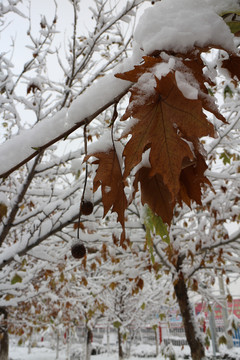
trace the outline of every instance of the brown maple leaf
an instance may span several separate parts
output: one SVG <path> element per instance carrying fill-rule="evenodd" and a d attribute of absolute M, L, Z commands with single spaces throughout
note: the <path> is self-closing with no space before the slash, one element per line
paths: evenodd
<path fill-rule="evenodd" d="M 86 156 L 85 161 L 89 159 L 89 157 L 94 156 L 99 160 L 94 161 L 94 164 L 98 164 L 98 168 L 93 182 L 93 191 L 95 192 L 100 185 L 102 188 L 102 199 L 104 210 L 104 217 L 110 209 L 118 214 L 118 220 L 124 229 L 124 213 L 127 206 L 127 201 L 126 196 L 124 190 L 124 184 L 122 174 L 122 170 L 119 161 L 118 156 L 114 148 L 113 148 L 105 152 L 97 152 Z"/>
<path fill-rule="evenodd" d="M 208 135 L 213 136 L 214 132 L 213 125 L 207 120 L 202 108 L 202 102 L 199 100 L 191 100 L 184 97 L 178 87 L 173 72 L 160 79 L 156 79 L 156 86 L 153 92 L 149 95 L 143 93 L 143 90 L 135 86 L 131 91 L 130 103 L 123 117 L 124 120 L 131 116 L 139 120 L 125 136 L 132 135 L 125 147 L 123 154 L 125 157 L 125 166 L 124 179 L 128 176 L 131 170 L 141 161 L 143 152 L 151 148 L 149 157 L 151 168 L 150 177 L 159 174 L 162 176 L 164 184 L 167 186 L 174 199 L 178 193 L 180 188 L 179 178 L 181 173 L 183 160 L 187 157 L 190 161 L 194 161 L 196 147 L 200 137 Z M 140 95 L 142 95 L 141 102 L 139 102 Z M 195 148 L 192 152 L 193 144 Z"/>
<path fill-rule="evenodd" d="M 155 214 L 159 215 L 162 219 L 162 220 L 170 225 L 173 215 L 173 211 L 177 203 L 182 206 L 182 202 L 185 202 L 190 208 L 192 200 L 201 205 L 202 187 L 203 184 L 211 185 L 210 181 L 204 176 L 204 172 L 208 168 L 202 155 L 198 152 L 196 161 L 194 163 L 186 162 L 186 167 L 181 170 L 180 179 L 180 187 L 179 192 L 174 199 L 168 188 L 164 183 L 161 175 L 157 174 L 153 176 L 150 175 L 152 169 L 144 167 L 140 168 L 135 175 L 134 188 L 136 193 L 139 181 L 141 188 L 141 200 L 142 204 L 147 204 Z"/>
<path fill-rule="evenodd" d="M 173 199 L 167 187 L 163 182 L 161 175 L 157 174 L 153 176 L 150 176 L 151 169 L 149 168 L 143 167 L 136 173 L 133 185 L 136 191 L 138 187 L 138 182 L 140 182 L 141 190 L 141 200 L 142 204 L 148 204 L 148 205 L 154 213 L 160 216 L 164 222 L 170 224 L 172 219 L 173 210 L 176 203 Z"/>
<path fill-rule="evenodd" d="M 115 74 L 115 77 L 120 78 L 120 79 L 129 81 L 134 82 L 136 83 L 141 75 L 144 74 L 146 74 L 148 72 L 152 72 L 152 68 L 156 65 L 167 61 L 163 61 L 161 57 L 143 56 L 144 63 L 143 63 L 139 65 L 135 65 L 133 70 L 128 71 L 123 73 L 119 73 Z"/>
<path fill-rule="evenodd" d="M 210 78 L 206 77 L 203 71 L 205 65 L 201 58 L 200 53 L 194 54 L 191 53 L 183 59 L 182 62 L 186 67 L 188 72 L 191 73 L 197 82 L 201 91 L 200 90 L 198 94 L 198 98 L 202 101 L 202 107 L 206 110 L 210 112 L 217 118 L 223 122 L 227 123 L 224 117 L 219 111 L 217 106 L 215 103 L 214 98 L 209 95 L 209 90 L 205 84 L 208 83 L 210 88 L 215 85 Z M 181 67 L 179 70 L 181 71 Z"/>
<path fill-rule="evenodd" d="M 201 205 L 202 203 L 201 201 L 202 193 L 201 189 L 203 184 L 211 185 L 210 181 L 206 177 L 204 174 L 207 168 L 207 165 L 203 157 L 199 152 L 197 155 L 195 163 L 183 169 L 182 170 L 180 176 L 180 184 L 179 201 L 180 205 L 182 199 L 190 208 L 191 200 L 194 200 L 197 204 Z"/>
<path fill-rule="evenodd" d="M 141 75 L 148 73 L 154 72 L 154 67 L 162 63 L 167 63 L 170 58 L 175 59 L 174 69 L 184 73 L 188 73 L 192 75 L 198 85 L 200 90 L 198 95 L 200 100 L 202 101 L 202 107 L 206 110 L 210 112 L 220 120 L 225 123 L 227 123 L 225 119 L 219 111 L 215 103 L 213 98 L 209 94 L 208 89 L 205 84 L 208 83 L 210 88 L 215 85 L 209 77 L 205 75 L 204 71 L 205 65 L 201 57 L 201 53 L 204 52 L 204 53 L 209 51 L 211 47 L 209 46 L 203 48 L 196 48 L 188 53 L 181 54 L 181 53 L 174 54 L 170 52 L 156 52 L 157 56 L 144 56 L 143 58 L 144 62 L 142 64 L 135 66 L 133 70 L 128 71 L 124 73 L 119 73 L 115 75 L 117 77 L 121 79 L 133 82 L 137 82 Z"/>

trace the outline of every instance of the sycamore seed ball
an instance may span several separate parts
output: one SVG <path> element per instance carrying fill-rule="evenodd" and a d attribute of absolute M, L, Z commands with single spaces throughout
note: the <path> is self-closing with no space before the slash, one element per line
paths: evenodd
<path fill-rule="evenodd" d="M 86 254 L 86 249 L 84 245 L 84 244 L 79 241 L 75 243 L 74 243 L 71 248 L 71 252 L 72 256 L 76 259 L 80 259 L 84 257 Z"/>
<path fill-rule="evenodd" d="M 93 211 L 93 207 L 94 207 L 92 202 L 87 200 L 83 200 L 81 206 L 81 213 L 84 215 L 90 215 Z"/>

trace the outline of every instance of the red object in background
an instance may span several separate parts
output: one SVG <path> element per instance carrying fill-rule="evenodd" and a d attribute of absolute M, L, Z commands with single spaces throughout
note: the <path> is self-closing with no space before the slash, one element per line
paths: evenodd
<path fill-rule="evenodd" d="M 160 345 L 162 342 L 162 329 L 160 325 L 159 326 L 159 339 Z"/>
<path fill-rule="evenodd" d="M 68 338 L 67 337 L 67 333 L 65 331 L 64 335 L 64 339 Z"/>
<path fill-rule="evenodd" d="M 228 310 L 229 314 L 233 313 L 233 314 L 239 318 L 240 318 L 240 299 L 233 299 L 233 301 L 232 302 L 228 302 Z M 207 305 L 204 303 L 197 303 L 195 307 L 195 312 L 197 315 L 203 311 L 207 319 L 208 316 L 208 312 Z M 218 304 L 214 304 L 214 311 L 215 319 L 218 320 L 222 319 L 222 309 L 220 305 Z"/>
<path fill-rule="evenodd" d="M 45 341 L 44 340 L 44 337 L 41 337 L 41 342 Z"/>
<path fill-rule="evenodd" d="M 203 331 L 205 334 L 206 330 L 206 321 L 204 319 L 203 327 Z"/>

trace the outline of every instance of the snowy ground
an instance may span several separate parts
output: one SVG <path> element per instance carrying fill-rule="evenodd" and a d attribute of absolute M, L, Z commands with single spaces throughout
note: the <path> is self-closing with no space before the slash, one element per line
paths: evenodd
<path fill-rule="evenodd" d="M 54 350 L 49 349 L 45 348 L 34 348 L 32 349 L 30 354 L 28 354 L 28 350 L 27 347 L 22 347 L 14 346 L 10 348 L 10 354 L 9 359 L 12 360 L 55 360 L 56 358 L 56 351 Z M 92 355 L 91 359 L 94 360 L 118 360 L 118 356 L 115 352 L 115 354 L 108 354 L 104 354 L 96 355 Z M 59 360 L 65 360 L 67 359 L 66 350 L 67 349 L 63 349 L 59 354 Z M 127 360 L 138 360 L 141 358 L 132 356 Z M 156 357 L 149 357 L 146 359 L 151 360 L 156 360 Z M 162 359 L 162 356 L 161 358 L 158 359 Z"/>
<path fill-rule="evenodd" d="M 19 346 L 12 344 L 10 348 L 9 360 L 56 360 L 56 351 L 45 346 L 39 347 L 35 347 L 31 349 L 31 353 L 29 355 L 27 346 Z M 145 353 L 145 357 L 148 360 L 156 360 L 156 357 L 149 357 L 150 354 L 154 352 L 154 347 L 146 345 L 142 345 L 133 349 L 133 353 L 138 353 L 142 357 L 132 356 L 127 360 L 140 360 L 144 358 L 143 356 Z M 118 360 L 118 356 L 117 353 L 109 354 L 105 353 L 100 355 L 92 355 L 92 360 Z M 174 349 L 177 359 L 181 360 L 187 357 L 184 357 L 189 354 L 189 348 L 185 346 L 182 350 L 181 347 L 175 347 Z M 227 353 L 231 358 L 236 360 L 240 360 L 240 348 L 235 348 L 230 351 L 222 348 L 221 354 Z M 67 351 L 66 347 L 61 349 L 59 356 L 59 360 L 67 360 Z M 208 358 L 211 359 L 212 357 L 212 353 L 210 349 L 207 353 Z M 160 360 L 167 360 L 160 354 L 157 359 Z M 71 350 L 71 355 L 76 349 L 76 344 Z M 72 360 L 79 359 L 79 357 L 71 357 Z"/>
<path fill-rule="evenodd" d="M 29 355 L 27 346 L 18 346 L 12 343 L 10 347 L 9 360 L 56 360 L 56 350 L 50 348 L 49 343 L 41 344 L 37 347 L 33 347 Z M 145 357 L 149 360 L 157 360 L 154 356 L 156 350 L 155 346 L 145 345 L 141 345 L 132 347 L 132 351 L 133 355 L 127 360 L 139 360 Z M 91 360 L 118 360 L 117 348 L 115 352 L 114 350 L 111 354 L 104 353 L 99 355 L 92 355 Z M 73 356 L 74 353 L 79 355 L 80 345 L 75 344 L 71 346 L 70 354 L 73 355 L 69 358 L 72 360 L 79 360 L 79 356 Z M 59 353 L 59 360 L 67 360 L 67 348 L 68 347 L 64 346 Z M 189 354 L 187 347 L 182 352 L 182 356 L 185 354 Z M 158 359 L 166 359 L 162 356 L 159 356 Z M 184 357 L 179 357 L 180 360 Z"/>

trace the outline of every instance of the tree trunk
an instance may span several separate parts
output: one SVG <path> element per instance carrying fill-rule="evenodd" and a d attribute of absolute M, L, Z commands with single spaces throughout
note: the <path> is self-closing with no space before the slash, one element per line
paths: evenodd
<path fill-rule="evenodd" d="M 60 341 L 59 337 L 60 338 L 59 334 L 59 330 L 57 328 L 56 333 L 56 360 L 60 359 L 59 358 L 59 339 Z"/>
<path fill-rule="evenodd" d="M 29 336 L 29 337 L 28 341 L 29 339 L 28 344 L 28 354 L 31 354 L 32 344 L 32 332 Z"/>
<path fill-rule="evenodd" d="M 107 328 L 107 353 L 110 354 L 110 328 L 108 323 Z"/>
<path fill-rule="evenodd" d="M 87 334 L 86 349 L 86 360 L 90 360 L 91 356 L 92 345 L 93 333 L 91 329 L 87 328 Z"/>
<path fill-rule="evenodd" d="M 67 336 L 66 341 L 67 339 L 66 355 L 66 359 L 69 360 L 70 360 L 70 356 L 71 340 L 71 331 L 70 327 L 66 330 L 67 332 Z"/>
<path fill-rule="evenodd" d="M 234 345 L 232 335 L 229 334 L 227 330 L 229 326 L 228 319 L 228 306 L 226 298 L 225 289 L 223 281 L 223 277 L 224 276 L 220 275 L 218 277 L 220 293 L 221 297 L 222 295 L 223 301 L 222 299 L 223 305 L 222 310 L 222 314 L 224 326 L 225 335 L 227 340 L 227 347 L 228 349 L 232 349 Z"/>
<path fill-rule="evenodd" d="M 122 344 L 122 337 L 119 327 L 118 329 L 118 356 L 119 360 L 123 360 L 124 358 Z"/>
<path fill-rule="evenodd" d="M 0 315 L 1 319 L 0 324 L 0 359 L 3 360 L 8 360 L 9 346 L 8 327 L 7 321 L 8 315 L 8 313 L 5 307 L 0 307 Z"/>
<path fill-rule="evenodd" d="M 178 280 L 174 287 L 175 292 L 181 313 L 187 341 L 189 345 L 191 351 L 191 355 L 193 360 L 201 360 L 205 359 L 205 350 L 201 340 L 200 329 L 198 333 L 193 311 L 189 300 L 187 288 L 183 277 L 181 274 L 181 272 Z"/>

